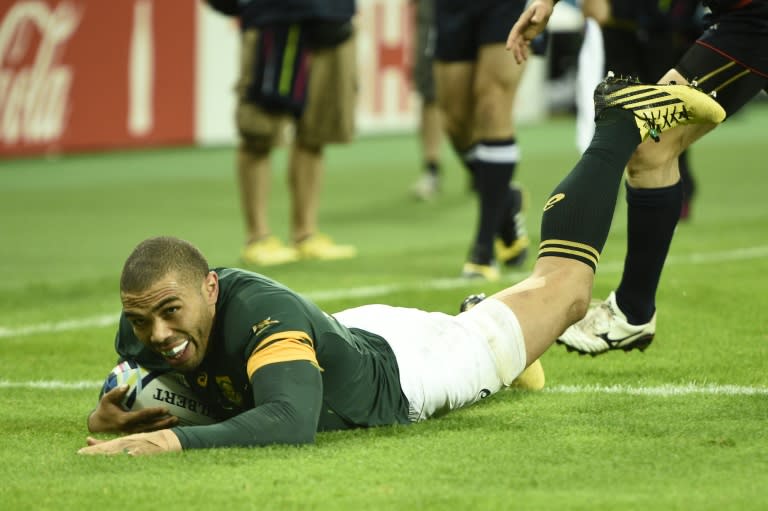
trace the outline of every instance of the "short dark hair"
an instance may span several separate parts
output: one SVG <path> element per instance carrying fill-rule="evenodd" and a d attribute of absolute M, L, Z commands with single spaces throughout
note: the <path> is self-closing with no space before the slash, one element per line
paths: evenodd
<path fill-rule="evenodd" d="M 159 280 L 172 272 L 176 272 L 183 282 L 193 282 L 202 281 L 209 272 L 209 265 L 202 253 L 193 245 L 189 242 L 178 238 L 167 236 L 160 236 L 146 239 L 136 246 L 127 259 L 123 267 L 120 282 L 120 292 L 140 292 L 146 290 Z"/>

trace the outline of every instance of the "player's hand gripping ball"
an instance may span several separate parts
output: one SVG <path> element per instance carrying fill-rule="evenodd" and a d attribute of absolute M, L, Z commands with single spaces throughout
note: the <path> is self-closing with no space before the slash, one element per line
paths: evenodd
<path fill-rule="evenodd" d="M 134 361 L 130 360 L 121 363 L 114 367 L 107 377 L 102 388 L 101 395 L 121 385 L 128 385 L 129 389 L 123 400 L 122 405 L 126 411 L 138 410 L 151 407 L 162 406 L 167 407 L 171 414 L 179 418 L 179 425 L 199 425 L 210 424 L 217 421 L 210 415 L 209 408 L 199 399 L 187 384 L 182 375 L 172 371 L 152 371 L 141 366 Z"/>

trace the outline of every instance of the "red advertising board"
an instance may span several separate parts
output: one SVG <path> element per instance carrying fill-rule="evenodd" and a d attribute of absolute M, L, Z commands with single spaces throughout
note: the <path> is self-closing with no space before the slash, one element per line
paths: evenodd
<path fill-rule="evenodd" d="M 187 143 L 194 142 L 195 36 L 196 0 L 0 0 L 0 155 L 4 156 Z"/>

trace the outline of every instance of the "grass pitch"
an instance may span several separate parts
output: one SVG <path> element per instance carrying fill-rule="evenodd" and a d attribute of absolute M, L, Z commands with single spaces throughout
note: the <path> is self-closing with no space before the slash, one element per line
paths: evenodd
<path fill-rule="evenodd" d="M 4 161 L 0 167 L 0 469 L 1 509 L 104 509 L 110 506 L 150 506 L 156 509 L 420 509 L 759 510 L 768 506 L 768 218 L 765 148 L 768 108 L 762 103 L 731 120 L 696 145 L 690 154 L 698 187 L 691 220 L 679 225 L 658 295 L 659 320 L 656 340 L 646 353 L 611 353 L 597 358 L 579 357 L 556 345 L 542 357 L 548 384 L 543 392 L 504 391 L 475 406 L 426 423 L 319 435 L 316 446 L 196 451 L 145 458 L 93 458 L 74 455 L 86 437 L 85 416 L 95 404 L 99 385 L 114 361 L 112 342 L 119 308 L 118 275 L 125 256 L 142 238 L 163 233 L 184 237 L 199 245 L 214 266 L 237 265 L 243 234 L 231 148 L 161 150 Z M 496 291 L 498 285 L 466 283 L 457 278 L 474 229 L 476 205 L 459 164 L 446 148 L 443 196 L 430 203 L 413 202 L 406 191 L 420 170 L 416 136 L 365 139 L 329 150 L 320 226 L 339 241 L 356 243 L 361 255 L 353 261 L 300 263 L 268 270 L 269 275 L 314 298 L 329 312 L 365 303 L 379 302 L 453 312 L 467 293 Z M 521 127 L 518 138 L 524 155 L 516 177 L 530 191 L 529 231 L 537 242 L 540 205 L 577 158 L 571 119 Z M 625 245 L 625 207 L 622 197 L 598 273 L 594 297 L 601 299 L 618 284 Z M 274 233 L 287 239 L 289 203 L 285 186 L 284 153 L 277 153 L 270 210 Z M 508 284 L 522 277 L 525 271 L 504 276 Z"/>

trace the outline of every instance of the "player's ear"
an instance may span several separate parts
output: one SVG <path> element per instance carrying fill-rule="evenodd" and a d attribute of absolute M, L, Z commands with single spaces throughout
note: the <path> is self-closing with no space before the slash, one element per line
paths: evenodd
<path fill-rule="evenodd" d="M 204 280 L 203 287 L 204 296 L 206 296 L 209 305 L 214 305 L 217 301 L 219 289 L 218 274 L 214 271 L 210 271 L 206 276 Z"/>

